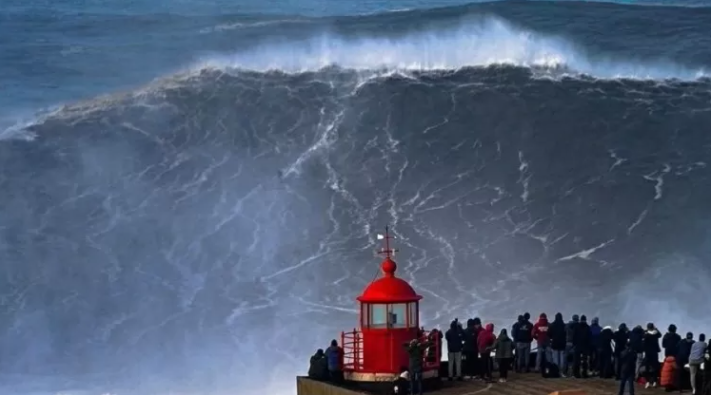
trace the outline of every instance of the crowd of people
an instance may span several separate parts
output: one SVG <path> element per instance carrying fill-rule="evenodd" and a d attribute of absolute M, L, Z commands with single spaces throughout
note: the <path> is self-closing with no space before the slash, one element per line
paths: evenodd
<path fill-rule="evenodd" d="M 699 374 L 705 361 L 709 359 L 709 349 L 705 334 L 686 333 L 683 337 L 677 333 L 677 327 L 671 324 L 664 336 L 653 323 L 648 323 L 645 328 L 639 325 L 630 329 L 624 323 L 615 328 L 600 325 L 598 318 L 593 318 L 589 324 L 586 315 L 573 315 L 567 323 L 560 312 L 551 321 L 542 313 L 534 324 L 529 313 L 520 315 L 509 331 L 502 328 L 496 336 L 493 323 L 483 325 L 479 318 L 468 319 L 465 326 L 456 318 L 444 334 L 436 329 L 403 345 L 409 356 L 409 364 L 395 382 L 395 392 L 402 393 L 422 394 L 422 378 L 423 360 L 442 360 L 446 342 L 448 372 L 447 379 L 451 381 L 468 379 L 494 382 L 494 371 L 498 369 L 498 382 L 506 383 L 511 369 L 518 373 L 536 372 L 546 378 L 587 378 L 592 376 L 619 380 L 619 395 L 623 395 L 626 389 L 633 395 L 636 382 L 648 388 L 660 386 L 669 391 L 690 389 L 693 395 L 701 395 L 700 381 L 704 383 L 703 395 L 711 395 L 711 372 L 707 371 L 703 381 Z M 343 351 L 334 339 L 327 351 L 320 350 L 311 358 L 309 377 L 339 381 L 343 379 L 342 366 Z M 537 347 L 532 358 L 532 345 L 535 340 Z"/>
<path fill-rule="evenodd" d="M 493 323 L 483 326 L 479 318 L 469 319 L 464 327 L 456 318 L 451 324 L 444 336 L 436 334 L 427 341 L 429 345 L 438 338 L 445 338 L 448 357 L 448 380 L 461 380 L 465 377 L 493 381 L 492 373 L 495 362 L 499 371 L 499 382 L 507 382 L 509 368 L 521 373 L 539 372 L 545 378 L 586 378 L 593 376 L 620 381 L 620 395 L 624 393 L 625 387 L 629 388 L 630 395 L 634 393 L 634 383 L 642 383 L 648 388 L 660 385 L 669 391 L 685 389 L 687 382 L 694 395 L 698 392 L 697 374 L 707 357 L 708 347 L 705 334 L 699 334 L 697 338 L 690 331 L 683 338 L 678 334 L 676 325 L 670 325 L 666 334 L 662 335 L 653 323 L 648 323 L 645 328 L 636 326 L 630 330 L 623 322 L 616 330 L 609 326 L 601 326 L 597 317 L 588 322 L 586 315 L 573 315 L 570 321 L 565 322 L 559 312 L 551 322 L 545 314 L 541 314 L 535 323 L 531 322 L 529 313 L 525 313 L 511 326 L 510 336 L 505 328 L 495 337 Z M 537 346 L 535 362 L 531 358 L 532 344 L 535 340 Z M 664 358 L 663 366 L 660 361 L 663 354 Z"/>

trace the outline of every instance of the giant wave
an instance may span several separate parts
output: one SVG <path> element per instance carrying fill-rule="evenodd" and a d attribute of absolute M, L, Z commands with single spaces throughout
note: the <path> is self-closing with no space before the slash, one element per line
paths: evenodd
<path fill-rule="evenodd" d="M 690 303 L 711 277 L 708 268 L 709 168 L 711 96 L 704 69 L 596 55 L 564 39 L 536 33 L 494 17 L 467 20 L 457 27 L 385 36 L 359 34 L 357 38 L 330 31 L 301 41 L 276 43 L 227 55 L 209 55 L 180 74 L 157 80 L 142 89 L 66 105 L 16 129 L 35 137 L 0 141 L 0 261 L 7 262 L 0 280 L 0 368 L 4 393 L 36 391 L 21 384 L 28 376 L 57 390 L 85 387 L 121 393 L 293 393 L 293 375 L 304 371 L 308 354 L 356 323 L 354 297 L 377 272 L 374 234 L 381 225 L 392 224 L 401 251 L 399 272 L 426 297 L 422 317 L 426 325 L 445 325 L 450 318 L 479 315 L 504 326 L 521 310 L 597 314 L 603 323 L 655 321 L 698 332 L 709 326 L 701 303 Z"/>

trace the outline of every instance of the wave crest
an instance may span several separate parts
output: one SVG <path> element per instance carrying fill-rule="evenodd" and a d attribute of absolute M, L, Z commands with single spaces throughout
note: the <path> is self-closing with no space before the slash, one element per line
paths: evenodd
<path fill-rule="evenodd" d="M 464 22 L 453 28 L 438 31 L 428 30 L 402 35 L 396 38 L 369 36 L 350 38 L 328 32 L 304 41 L 275 43 L 232 55 L 217 55 L 201 61 L 199 67 L 238 68 L 260 71 L 278 70 L 288 72 L 299 72 L 312 71 L 335 65 L 348 69 L 363 70 L 390 69 L 414 71 L 433 70 L 454 70 L 467 67 L 483 67 L 501 65 L 568 70 L 573 73 L 608 79 L 622 78 L 663 80 L 667 79 L 694 80 L 707 77 L 707 70 L 685 67 L 669 61 L 648 62 L 622 61 L 603 56 L 592 56 L 564 38 L 543 35 L 518 28 L 504 20 L 494 17 L 489 17 L 481 20 Z"/>

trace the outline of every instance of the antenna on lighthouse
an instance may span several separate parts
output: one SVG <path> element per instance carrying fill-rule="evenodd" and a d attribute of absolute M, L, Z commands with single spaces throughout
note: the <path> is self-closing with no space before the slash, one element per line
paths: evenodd
<path fill-rule="evenodd" d="M 385 228 L 385 234 L 377 234 L 377 240 L 384 240 L 384 248 L 382 248 L 377 252 L 380 254 L 384 254 L 388 259 L 395 255 L 395 253 L 399 250 L 390 248 L 390 240 L 396 237 L 389 235 L 389 228 L 387 225 Z"/>

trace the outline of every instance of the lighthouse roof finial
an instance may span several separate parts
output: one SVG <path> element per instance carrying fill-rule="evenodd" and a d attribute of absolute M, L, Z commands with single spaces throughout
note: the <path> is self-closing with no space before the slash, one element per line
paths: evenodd
<path fill-rule="evenodd" d="M 396 263 L 392 260 L 392 256 L 394 256 L 394 253 L 398 251 L 397 249 L 392 249 L 390 245 L 390 241 L 393 237 L 389 233 L 389 227 L 385 226 L 385 235 L 378 235 L 378 239 L 384 239 L 384 247 L 377 252 L 386 256 L 385 260 L 381 263 L 381 269 L 386 277 L 393 277 L 397 267 Z"/>

